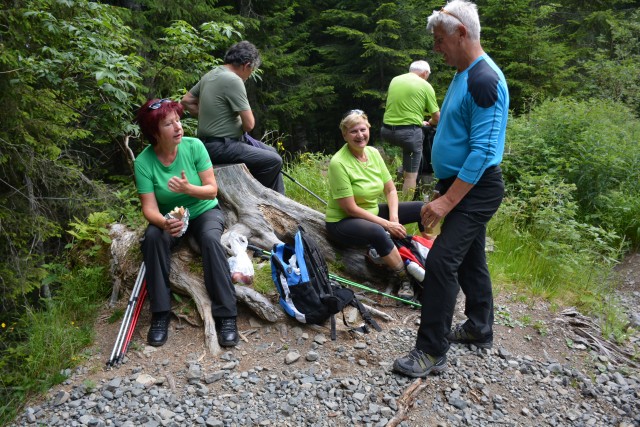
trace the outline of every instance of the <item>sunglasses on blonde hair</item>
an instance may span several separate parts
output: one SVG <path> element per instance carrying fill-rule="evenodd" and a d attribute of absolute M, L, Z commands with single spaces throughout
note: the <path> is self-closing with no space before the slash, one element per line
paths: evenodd
<path fill-rule="evenodd" d="M 352 114 L 363 115 L 365 114 L 363 110 L 359 109 L 353 109 L 348 111 L 342 116 L 343 120 L 345 118 Z"/>

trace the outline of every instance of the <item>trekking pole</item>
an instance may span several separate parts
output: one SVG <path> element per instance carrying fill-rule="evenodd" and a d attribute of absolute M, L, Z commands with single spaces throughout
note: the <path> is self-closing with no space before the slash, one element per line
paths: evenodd
<path fill-rule="evenodd" d="M 421 308 L 421 304 L 416 302 L 392 295 L 369 287 L 347 279 L 341 277 L 331 273 L 329 273 L 329 278 L 348 285 L 354 287 L 367 291 L 371 292 L 375 294 L 387 297 L 413 306 L 417 308 Z"/>
<path fill-rule="evenodd" d="M 379 295 L 390 298 L 415 307 L 420 309 L 421 304 L 416 302 L 392 295 L 372 288 L 347 279 L 341 277 L 331 273 L 329 273 L 329 278 L 341 283 L 364 290 Z M 253 245 L 247 245 L 248 249 L 255 250 L 253 251 L 259 252 L 265 255 L 271 256 L 271 252 L 265 250 L 257 247 Z"/>
<path fill-rule="evenodd" d="M 125 311 L 120 329 L 116 338 L 115 344 L 107 364 L 108 366 L 112 366 L 115 362 L 116 353 L 121 347 L 127 332 L 131 316 L 133 313 L 135 304 L 139 295 L 145 272 L 145 264 L 142 263 L 135 283 Z"/>
<path fill-rule="evenodd" d="M 147 293 L 146 280 L 144 280 L 142 284 L 142 288 L 137 303 L 135 311 L 127 333 L 126 338 L 123 344 L 122 349 L 116 360 L 116 363 L 119 364 L 122 362 L 127 351 L 130 343 L 142 309 Z"/>
<path fill-rule="evenodd" d="M 325 205 L 327 205 L 327 202 L 321 198 L 320 197 L 305 186 L 299 182 L 290 175 L 283 170 L 281 170 L 281 173 L 302 188 L 321 202 Z"/>

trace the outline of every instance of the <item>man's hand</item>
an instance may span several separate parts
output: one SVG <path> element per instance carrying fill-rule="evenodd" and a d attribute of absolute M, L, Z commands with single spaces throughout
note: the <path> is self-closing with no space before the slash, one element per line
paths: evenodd
<path fill-rule="evenodd" d="M 197 118 L 199 113 L 199 99 L 191 94 L 192 93 L 188 92 L 182 97 L 181 103 L 190 114 L 192 117 Z"/>

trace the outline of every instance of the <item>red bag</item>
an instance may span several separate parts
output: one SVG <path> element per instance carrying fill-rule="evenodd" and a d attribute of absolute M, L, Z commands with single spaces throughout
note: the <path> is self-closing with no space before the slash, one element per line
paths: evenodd
<path fill-rule="evenodd" d="M 433 241 L 420 236 L 415 236 L 409 235 L 402 239 L 394 239 L 394 242 L 407 269 L 408 273 L 420 283 L 423 281 L 425 272 L 425 265 L 428 254 L 433 244 Z"/>

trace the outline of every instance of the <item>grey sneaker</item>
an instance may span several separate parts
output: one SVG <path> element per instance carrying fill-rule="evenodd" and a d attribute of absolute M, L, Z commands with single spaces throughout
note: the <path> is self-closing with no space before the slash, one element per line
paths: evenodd
<path fill-rule="evenodd" d="M 423 378 L 432 373 L 436 374 L 445 371 L 447 367 L 447 360 L 445 355 L 438 358 L 427 354 L 416 348 L 415 348 L 408 353 L 408 355 L 395 360 L 393 366 L 393 370 L 406 376 L 417 378 Z"/>
<path fill-rule="evenodd" d="M 410 281 L 408 280 L 403 280 L 398 291 L 398 297 L 408 300 L 413 300 L 415 295 L 413 287 Z"/>
<path fill-rule="evenodd" d="M 464 324 L 459 324 L 446 335 L 447 340 L 451 343 L 471 344 L 479 348 L 486 349 L 491 349 L 493 345 L 493 341 L 492 337 L 488 338 L 481 338 L 469 332 L 464 328 Z"/>

